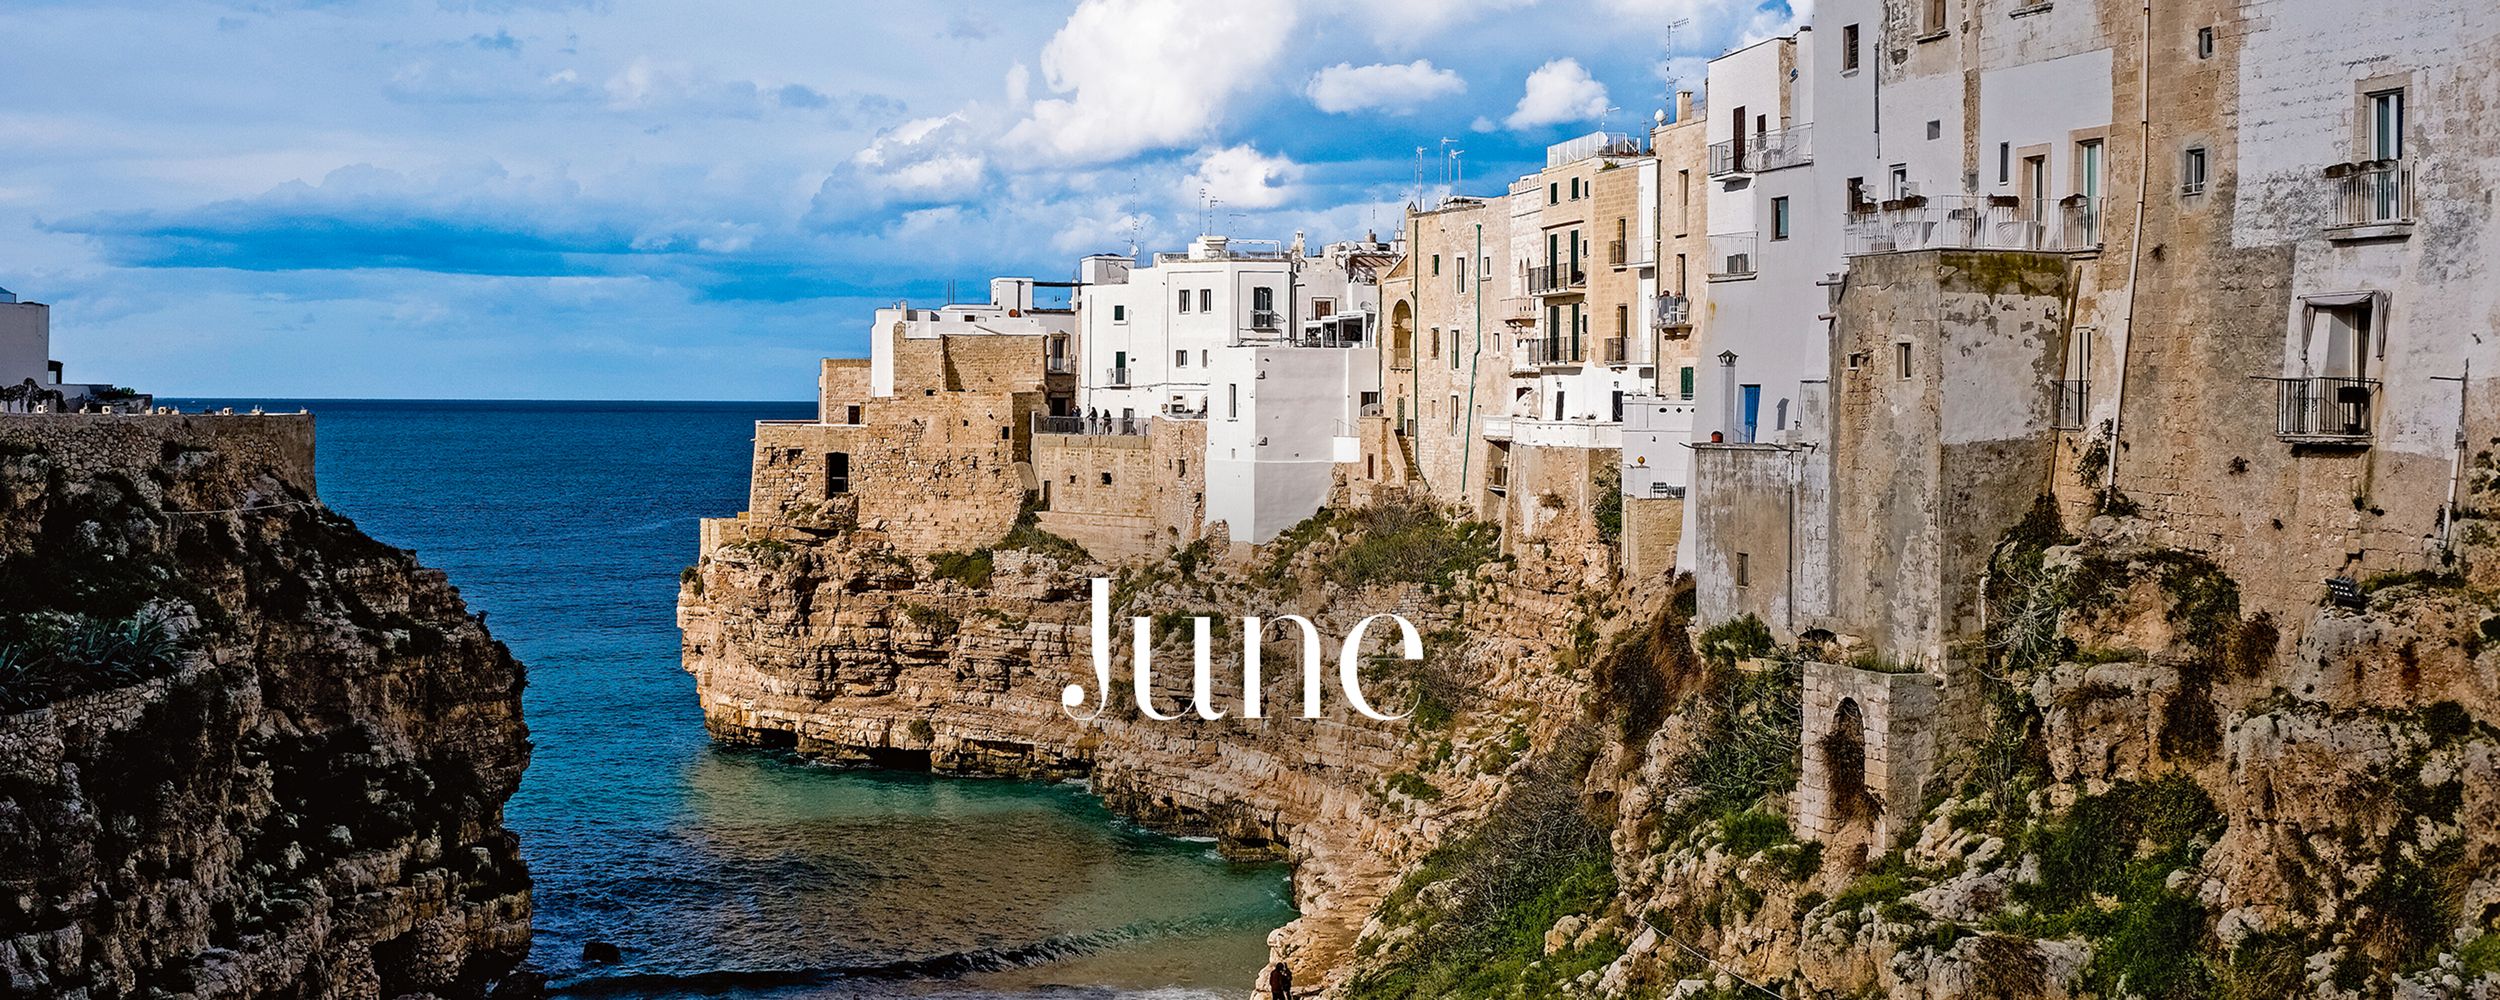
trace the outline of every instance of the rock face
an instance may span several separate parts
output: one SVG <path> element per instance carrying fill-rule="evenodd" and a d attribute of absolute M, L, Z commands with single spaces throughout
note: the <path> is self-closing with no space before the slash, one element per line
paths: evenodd
<path fill-rule="evenodd" d="M 1300 648 L 1283 625 L 1270 625 L 1263 656 L 1265 719 L 1151 721 L 1121 700 L 1090 723 L 1073 720 L 1060 702 L 1066 684 L 1091 680 L 1089 575 L 1115 575 L 1075 554 L 999 547 L 971 574 L 897 552 L 872 533 L 737 521 L 710 522 L 700 564 L 687 574 L 679 603 L 686 668 L 695 675 L 711 734 L 720 742 L 783 747 L 820 759 L 967 774 L 1084 779 L 1111 807 L 1167 832 L 1215 837 L 1231 855 L 1291 859 L 1299 918 L 1275 942 L 1309 984 L 1317 972 L 1343 973 L 1357 932 L 1408 862 L 1492 801 L 1516 752 L 1510 741 L 1543 739 L 1573 717 L 1584 684 L 1544 670 L 1572 639 L 1567 629 L 1587 566 L 1581 549 L 1525 554 L 1510 564 L 1459 567 L 1448 587 L 1393 580 L 1349 587 L 1324 566 L 1356 528 L 1325 528 L 1254 566 L 1218 566 L 1197 557 L 1117 571 L 1114 699 L 1128 697 L 1128 616 L 1158 616 L 1155 702 L 1163 712 L 1186 711 L 1190 673 L 1189 614 L 1214 617 L 1217 706 L 1236 717 L 1241 705 L 1240 615 L 1306 614 L 1319 625 L 1327 678 L 1335 678 L 1338 643 L 1365 614 L 1397 611 L 1428 635 L 1424 667 L 1366 671 L 1368 695 L 1384 713 L 1411 707 L 1425 688 L 1462 710 L 1431 724 L 1381 723 L 1352 714 L 1332 685 L 1321 719 L 1301 718 Z M 1400 783 L 1429 764 L 1442 772 Z"/>
<path fill-rule="evenodd" d="M 60 643 L 95 624 L 143 632 L 161 625 L 177 655 L 103 677 L 43 669 L 0 678 L 0 832 L 0 993 L 37 996 L 481 997 L 526 955 L 531 882 L 501 812 L 530 757 L 520 704 L 523 669 L 466 609 L 444 578 L 322 508 L 313 494 L 310 417 L 64 415 L 0 419 L 0 628 L 0 661 L 66 663 Z"/>

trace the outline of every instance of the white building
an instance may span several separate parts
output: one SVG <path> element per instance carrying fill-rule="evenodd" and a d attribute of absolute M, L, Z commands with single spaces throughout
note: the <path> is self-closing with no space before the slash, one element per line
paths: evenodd
<path fill-rule="evenodd" d="M 109 384 L 64 383 L 62 363 L 51 359 L 49 307 L 42 303 L 20 301 L 16 295 L 0 287 L 0 412 L 28 412 L 39 408 L 61 413 L 94 407 L 123 410 L 144 409 L 153 402 L 150 396 L 125 392 Z"/>
<path fill-rule="evenodd" d="M 1302 247 L 1202 235 L 1183 253 L 1157 253 L 1145 268 L 1123 257 L 1089 257 L 1081 268 L 1078 413 L 1125 430 L 1146 419 L 1207 420 L 1206 520 L 1225 522 L 1233 542 L 1261 543 L 1316 511 L 1327 500 L 1342 438 L 1350 438 L 1359 408 L 1380 398 L 1378 273 L 1394 253 L 1373 243 L 1336 243 L 1311 256 Z"/>

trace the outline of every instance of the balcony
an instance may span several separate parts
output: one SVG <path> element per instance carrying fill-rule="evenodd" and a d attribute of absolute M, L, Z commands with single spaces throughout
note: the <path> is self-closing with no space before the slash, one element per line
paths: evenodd
<path fill-rule="evenodd" d="M 2330 238 L 2358 238 L 2405 235 L 2415 218 L 2413 170 L 2411 163 L 2400 159 L 2336 165 L 2327 169 L 2335 208 L 2328 234 Z"/>
<path fill-rule="evenodd" d="M 2102 221 L 2105 216 L 2106 200 L 2089 198 L 2079 194 L 2063 200 L 2060 206 L 2060 230 L 2056 237 L 2054 248 L 2070 251 L 2098 251 L 2102 242 Z"/>
<path fill-rule="evenodd" d="M 1607 254 L 1609 266 L 1620 267 L 1625 266 L 1627 259 L 1627 245 L 1625 240 L 1614 240 L 1609 242 Z"/>
<path fill-rule="evenodd" d="M 1844 253 L 1850 256 L 1935 249 L 2042 250 L 2044 226 L 2024 216 L 2019 200 L 2008 197 L 1955 195 L 1951 196 L 1914 196 L 1888 201 L 1879 206 L 1864 206 L 1848 215 L 1844 227 Z"/>
<path fill-rule="evenodd" d="M 1130 385 L 1130 368 L 1124 366 L 1108 368 L 1106 378 L 1106 384 L 1111 387 L 1126 387 Z"/>
<path fill-rule="evenodd" d="M 1578 339 L 1556 336 L 1522 341 L 1528 346 L 1528 364 L 1537 367 L 1566 366 L 1583 364 L 1586 360 L 1586 354 L 1583 346 Z"/>
<path fill-rule="evenodd" d="M 1086 416 L 1058 416 L 1036 413 L 1032 415 L 1031 431 L 1037 435 L 1098 435 L 1141 436 L 1146 434 L 1150 419 L 1104 415 Z"/>
<path fill-rule="evenodd" d="M 1673 293 L 1664 293 L 1657 298 L 1656 324 L 1660 330 L 1675 330 L 1688 329 L 1691 325 L 1691 300 L 1686 296 Z"/>
<path fill-rule="evenodd" d="M 1533 267 L 1528 269 L 1528 284 L 1532 293 L 1538 295 L 1562 294 L 1583 289 L 1587 280 L 1585 271 L 1575 263 Z"/>
<path fill-rule="evenodd" d="M 1777 130 L 1754 133 L 1711 145 L 1708 149 L 1708 174 L 1713 177 L 1770 171 L 1811 163 L 1811 124 L 1805 124 Z"/>
<path fill-rule="evenodd" d="M 2053 426 L 2058 429 L 2079 429 L 2084 426 L 2089 402 L 2087 380 L 2060 380 L 2052 384 L 2055 397 L 2055 413 Z"/>
<path fill-rule="evenodd" d="M 1168 402 L 1157 409 L 1158 415 L 1166 418 L 1184 420 L 1203 420 L 1207 418 L 1209 410 L 1208 402 L 1202 399 L 1194 406 L 1178 402 Z"/>
<path fill-rule="evenodd" d="M 1362 403 L 1358 409 L 1358 417 L 1367 418 L 1375 418 L 1384 416 L 1383 404 L 1378 402 Z"/>
<path fill-rule="evenodd" d="M 1255 330 L 1264 331 L 1276 331 L 1282 329 L 1282 319 L 1280 313 L 1274 310 L 1255 310 L 1251 312 L 1250 327 Z"/>
<path fill-rule="evenodd" d="M 1045 371 L 1049 374 L 1073 374 L 1076 370 L 1076 364 L 1074 359 L 1064 356 L 1054 356 L 1045 358 Z"/>
<path fill-rule="evenodd" d="M 1712 280 L 1750 278 L 1756 274 L 1757 231 L 1709 236 L 1708 275 Z"/>
<path fill-rule="evenodd" d="M 1623 337 L 1606 338 L 1602 343 L 1602 354 L 1605 364 L 1618 366 L 1626 364 L 1629 355 L 1628 348 L 1628 339 Z"/>
<path fill-rule="evenodd" d="M 2375 401 L 2381 382 L 2373 379 L 2338 377 L 2271 378 L 2277 385 L 2277 437 L 2296 444 L 2353 445 L 2366 446 L 2373 432 Z"/>

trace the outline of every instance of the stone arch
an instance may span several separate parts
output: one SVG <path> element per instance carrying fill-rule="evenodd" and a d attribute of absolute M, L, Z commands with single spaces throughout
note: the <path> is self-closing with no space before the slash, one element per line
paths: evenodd
<path fill-rule="evenodd" d="M 1866 724 L 1863 711 L 1854 697 L 1844 697 L 1836 707 L 1831 727 L 1816 743 L 1820 755 L 1830 818 L 1841 824 L 1853 824 L 1873 819 L 1878 811 L 1868 780 Z"/>

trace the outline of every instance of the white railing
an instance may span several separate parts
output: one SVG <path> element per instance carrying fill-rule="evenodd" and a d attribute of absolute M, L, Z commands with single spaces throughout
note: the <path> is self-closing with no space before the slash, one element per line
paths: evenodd
<path fill-rule="evenodd" d="M 2412 166 L 2408 161 L 2390 160 L 2342 165 L 2329 171 L 2336 204 L 2335 225 L 2339 227 L 2378 225 L 2410 221 L 2414 218 L 2414 190 Z"/>
<path fill-rule="evenodd" d="M 1744 277 L 1756 274 L 1757 231 L 1714 235 L 1709 237 L 1710 256 L 1707 263 L 1710 278 Z"/>
<path fill-rule="evenodd" d="M 1032 433 L 1044 435 L 1117 435 L 1136 436 L 1146 434 L 1150 419 L 1104 415 L 1054 416 L 1035 412 L 1032 416 Z"/>

